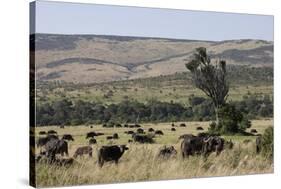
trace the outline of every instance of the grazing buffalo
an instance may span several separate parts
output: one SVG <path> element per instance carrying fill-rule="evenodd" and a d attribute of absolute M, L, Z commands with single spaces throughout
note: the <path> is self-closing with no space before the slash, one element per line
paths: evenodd
<path fill-rule="evenodd" d="M 137 131 L 137 133 L 142 134 L 144 133 L 144 130 L 142 128 L 138 128 Z"/>
<path fill-rule="evenodd" d="M 130 134 L 134 134 L 134 131 L 126 131 L 123 133 Z"/>
<path fill-rule="evenodd" d="M 90 128 L 93 128 L 93 126 L 90 126 Z"/>
<path fill-rule="evenodd" d="M 176 129 L 175 128 L 171 128 L 171 131 L 176 131 Z"/>
<path fill-rule="evenodd" d="M 160 135 L 164 135 L 164 134 L 161 130 L 157 130 L 156 129 L 155 134 Z"/>
<path fill-rule="evenodd" d="M 218 156 L 224 148 L 224 146 L 225 140 L 222 138 L 215 136 L 211 136 L 206 139 L 205 138 L 203 139 L 204 143 L 204 154 L 206 155 L 212 152 L 215 152 Z"/>
<path fill-rule="evenodd" d="M 117 133 L 114 133 L 112 137 L 114 139 L 118 139 L 119 137 Z"/>
<path fill-rule="evenodd" d="M 91 146 L 85 146 L 77 148 L 73 156 L 74 158 L 78 158 L 76 157 L 81 156 L 79 157 L 83 156 L 84 154 L 88 154 L 90 158 L 91 156 L 92 158 L 92 154 L 93 150 Z"/>
<path fill-rule="evenodd" d="M 90 132 L 86 134 L 86 139 L 95 137 L 96 136 L 98 135 L 94 132 Z"/>
<path fill-rule="evenodd" d="M 54 158 L 55 160 L 55 155 L 57 154 L 61 154 L 63 156 L 65 153 L 68 157 L 68 144 L 65 140 L 55 139 L 51 139 L 51 140 L 47 142 L 45 146 L 46 152 L 47 157 L 48 157 L 53 160 Z"/>
<path fill-rule="evenodd" d="M 103 124 L 102 127 L 107 127 L 107 124 Z"/>
<path fill-rule="evenodd" d="M 153 128 L 149 128 L 148 131 L 149 132 L 154 132 L 154 129 Z"/>
<path fill-rule="evenodd" d="M 119 124 L 117 124 L 114 126 L 119 128 L 123 126 L 122 125 L 118 123 Z"/>
<path fill-rule="evenodd" d="M 135 124 L 136 129 L 137 128 L 140 128 L 142 126 L 138 124 Z"/>
<path fill-rule="evenodd" d="M 129 148 L 124 145 L 116 146 L 118 145 L 115 145 L 111 146 L 103 146 L 99 149 L 98 154 L 98 163 L 101 168 L 105 162 L 114 161 L 116 165 L 118 162 L 121 157 L 125 151 L 129 149 Z"/>
<path fill-rule="evenodd" d="M 224 139 L 217 136 L 201 137 L 196 136 L 194 137 L 187 137 L 182 141 L 181 146 L 182 155 L 183 157 L 187 157 L 190 155 L 198 154 L 202 154 L 205 156 L 215 151 L 218 156 L 224 148 Z"/>
<path fill-rule="evenodd" d="M 124 124 L 124 127 L 127 128 L 128 128 L 128 124 Z"/>
<path fill-rule="evenodd" d="M 130 139 L 129 138 L 128 143 L 132 143 L 134 141 Z"/>
<path fill-rule="evenodd" d="M 154 142 L 152 136 L 144 135 L 133 134 L 132 137 L 134 141 L 134 142 L 145 143 L 153 143 Z"/>
<path fill-rule="evenodd" d="M 250 132 L 253 133 L 257 133 L 257 130 L 255 129 L 251 129 Z"/>
<path fill-rule="evenodd" d="M 199 127 L 201 126 L 197 127 L 196 126 L 196 130 L 204 130 L 203 127 Z"/>
<path fill-rule="evenodd" d="M 54 135 L 49 135 L 45 137 L 42 137 L 38 138 L 37 143 L 37 147 L 39 147 L 43 146 L 49 141 L 52 139 L 58 139 L 58 136 Z"/>
<path fill-rule="evenodd" d="M 173 127 L 175 127 L 175 124 L 173 123 L 170 125 Z"/>
<path fill-rule="evenodd" d="M 107 136 L 106 139 L 108 140 L 112 140 L 113 138 L 113 136 Z"/>
<path fill-rule="evenodd" d="M 185 123 L 181 123 L 180 126 L 181 127 L 186 127 L 186 124 Z"/>
<path fill-rule="evenodd" d="M 51 134 L 57 134 L 57 132 L 53 130 L 50 130 L 46 133 Z"/>
<path fill-rule="evenodd" d="M 72 135 L 68 134 L 64 134 L 62 138 L 63 140 L 74 141 L 74 137 L 73 139 Z"/>
<path fill-rule="evenodd" d="M 184 158 L 190 156 L 188 155 L 201 154 L 203 152 L 204 144 L 203 139 L 205 138 L 201 137 L 185 137 L 181 144 L 181 150 L 183 159 Z"/>
<path fill-rule="evenodd" d="M 44 131 L 41 131 L 40 130 L 39 135 L 45 135 L 48 134 Z"/>
<path fill-rule="evenodd" d="M 177 153 L 177 152 L 173 146 L 167 146 L 169 147 L 164 146 L 164 147 L 160 149 L 158 156 L 158 157 L 165 158 L 169 158 L 176 155 Z"/>
<path fill-rule="evenodd" d="M 130 125 L 127 127 L 132 128 L 136 127 L 134 126 L 136 125 Z"/>
<path fill-rule="evenodd" d="M 95 138 L 91 138 L 89 141 L 89 145 L 92 145 L 97 143 L 97 142 Z"/>
<path fill-rule="evenodd" d="M 260 136 L 259 135 L 256 139 L 256 153 L 260 153 L 261 152 L 262 142 L 262 137 Z"/>

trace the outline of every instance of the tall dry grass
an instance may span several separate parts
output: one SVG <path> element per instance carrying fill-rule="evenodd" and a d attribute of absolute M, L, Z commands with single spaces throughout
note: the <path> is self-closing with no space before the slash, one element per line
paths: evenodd
<path fill-rule="evenodd" d="M 231 150 L 225 150 L 218 156 L 212 154 L 206 159 L 201 156 L 194 156 L 187 159 L 182 159 L 179 148 L 179 144 L 176 146 L 178 153 L 176 157 L 165 160 L 157 158 L 158 150 L 161 145 L 157 144 L 142 145 L 132 144 L 128 146 L 129 150 L 122 156 L 118 165 L 111 163 L 106 163 L 101 169 L 97 164 L 97 147 L 95 148 L 95 152 L 92 158 L 86 157 L 78 158 L 72 166 L 68 167 L 64 167 L 46 164 L 42 162 L 36 165 L 37 187 L 50 186 L 57 186 L 74 185 L 128 182 L 174 179 L 179 179 L 199 177 L 225 176 L 251 174 L 266 173 L 273 173 L 273 163 L 270 159 L 265 159 L 261 156 L 255 153 L 254 143 L 245 144 L 239 143 Z"/>

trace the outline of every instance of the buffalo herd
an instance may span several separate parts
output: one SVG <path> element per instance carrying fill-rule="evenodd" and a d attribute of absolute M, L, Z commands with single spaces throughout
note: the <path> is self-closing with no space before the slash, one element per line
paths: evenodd
<path fill-rule="evenodd" d="M 36 161 L 41 161 L 44 156 L 51 164 L 62 165 L 71 165 L 74 161 L 74 159 L 86 155 L 92 157 L 93 153 L 93 149 L 91 145 L 97 144 L 95 137 L 103 135 L 105 133 L 97 133 L 92 131 L 87 133 L 85 138 L 89 140 L 87 146 L 78 147 L 74 153 L 73 158 L 61 159 L 56 157 L 57 154 L 64 156 L 64 155 L 69 156 L 68 147 L 68 142 L 74 141 L 73 135 L 65 134 L 60 137 L 58 136 L 56 131 L 52 130 L 48 131 L 40 131 L 38 135 L 47 135 L 45 136 L 40 136 L 36 142 L 37 147 L 40 148 L 40 155 L 36 159 Z M 178 137 L 178 140 L 181 140 L 180 149 L 182 158 L 187 158 L 194 155 L 202 155 L 205 157 L 212 153 L 218 155 L 225 149 L 232 149 L 234 144 L 231 140 L 228 141 L 218 135 L 215 135 L 203 132 L 196 135 L 190 134 L 183 134 Z M 129 149 L 126 145 L 106 145 L 99 148 L 97 152 L 98 160 L 97 164 L 101 167 L 107 162 L 113 161 L 117 165 L 120 158 L 121 158 L 125 151 Z M 147 143 L 151 144 L 155 142 L 155 136 L 164 135 L 163 131 L 150 128 L 146 131 L 138 125 L 126 125 L 127 128 L 134 128 L 132 126 L 137 129 L 136 131 L 128 130 L 123 133 L 131 135 L 131 139 L 128 140 L 128 144 L 133 142 L 142 144 Z M 165 159 L 177 156 L 177 151 L 174 146 L 165 146 L 159 149 L 158 157 Z M 261 136 L 256 137 L 256 151 L 258 154 L 261 150 Z M 118 133 L 114 133 L 109 136 L 105 136 L 105 139 L 110 140 L 115 139 L 119 139 Z M 176 131 L 174 122 L 172 125 L 171 131 Z M 179 127 L 187 127 L 183 122 Z M 203 130 L 203 127 L 197 127 L 196 130 Z"/>

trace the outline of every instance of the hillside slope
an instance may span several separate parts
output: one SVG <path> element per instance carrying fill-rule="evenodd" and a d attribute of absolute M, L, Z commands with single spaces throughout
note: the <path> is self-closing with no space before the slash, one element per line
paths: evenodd
<path fill-rule="evenodd" d="M 66 35 L 44 34 L 37 34 L 30 37 L 31 43 L 31 51 L 36 51 L 35 61 L 36 65 L 36 76 L 38 80 L 62 80 L 67 82 L 82 83 L 95 83 L 120 80 L 150 77 L 173 74 L 177 72 L 181 72 L 186 71 L 185 64 L 190 58 L 196 47 L 206 47 L 213 58 L 217 59 L 221 58 L 227 60 L 228 64 L 260 66 L 273 66 L 273 42 L 258 40 L 234 40 L 217 42 L 173 39 L 114 36 L 84 35 Z"/>

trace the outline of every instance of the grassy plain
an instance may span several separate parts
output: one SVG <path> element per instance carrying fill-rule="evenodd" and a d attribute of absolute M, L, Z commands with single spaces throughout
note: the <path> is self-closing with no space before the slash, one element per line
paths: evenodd
<path fill-rule="evenodd" d="M 128 144 L 128 139 L 130 139 L 130 135 L 125 134 L 124 131 L 136 129 L 132 128 L 104 128 L 100 125 L 95 125 L 91 128 L 83 125 L 79 126 L 67 126 L 63 129 L 56 126 L 41 127 L 37 127 L 35 131 L 36 139 L 40 131 L 56 130 L 60 136 L 64 134 L 73 134 L 75 141 L 69 143 L 69 154 L 72 158 L 76 147 L 88 145 L 88 140 L 84 139 L 88 131 L 102 132 L 106 135 L 96 137 L 97 144 L 93 145 L 94 151 L 92 158 L 86 156 L 81 158 L 77 158 L 72 166 L 68 167 L 60 167 L 43 163 L 36 164 L 37 185 L 40 187 L 45 186 L 61 186 L 70 185 L 95 184 L 121 182 L 131 182 L 153 180 L 193 178 L 198 177 L 219 176 L 268 173 L 273 173 L 273 162 L 270 161 L 255 153 L 255 136 L 222 136 L 228 140 L 232 139 L 235 147 L 231 150 L 226 150 L 218 156 L 212 154 L 206 159 L 200 156 L 194 156 L 183 160 L 180 154 L 180 142 L 177 138 L 182 134 L 188 133 L 197 134 L 196 127 L 200 126 L 207 130 L 209 122 L 186 122 L 187 127 L 177 127 L 175 132 L 171 131 L 171 123 L 145 124 L 141 124 L 146 132 L 150 127 L 164 131 L 164 136 L 157 136 L 154 144 L 138 144 L 132 143 Z M 97 164 L 97 151 L 100 146 L 111 144 L 126 144 L 129 148 L 120 159 L 120 163 L 117 165 L 109 163 L 100 169 Z M 159 150 L 163 145 L 172 145 L 177 149 L 178 153 L 176 157 L 166 160 L 157 157 Z M 264 130 L 269 126 L 273 126 L 273 119 L 265 119 L 263 120 L 252 120 L 252 127 L 262 134 Z M 105 137 L 114 133 L 118 133 L 120 139 L 107 141 Z M 246 139 L 250 139 L 249 144 L 242 143 Z M 39 153 L 38 147 L 35 152 Z M 181 123 L 175 123 L 176 126 Z"/>

